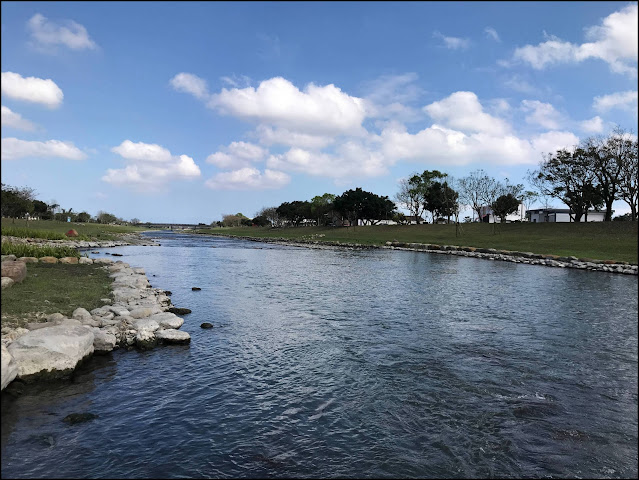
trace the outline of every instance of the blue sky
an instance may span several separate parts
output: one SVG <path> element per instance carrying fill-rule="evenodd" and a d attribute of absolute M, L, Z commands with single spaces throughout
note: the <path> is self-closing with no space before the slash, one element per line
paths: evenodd
<path fill-rule="evenodd" d="M 526 170 L 535 168 L 545 153 L 572 146 L 590 135 L 608 134 L 615 124 L 637 134 L 637 4 L 625 2 L 405 2 L 153 2 L 2 2 L 2 183 L 33 187 L 39 199 L 95 214 L 101 209 L 123 218 L 150 221 L 208 223 L 239 211 L 252 218 L 260 208 L 357 187 L 393 198 L 398 189 L 398 180 L 425 169 L 438 169 L 458 178 L 480 167 L 496 178 L 524 184 Z M 617 214 L 630 210 L 621 201 L 614 205 Z"/>

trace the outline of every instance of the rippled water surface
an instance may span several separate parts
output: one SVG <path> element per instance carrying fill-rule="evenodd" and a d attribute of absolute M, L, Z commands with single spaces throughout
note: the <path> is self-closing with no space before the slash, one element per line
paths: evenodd
<path fill-rule="evenodd" d="M 123 254 L 122 260 L 145 269 L 152 286 L 171 290 L 174 305 L 192 309 L 182 329 L 192 334 L 191 346 L 164 346 L 148 352 L 120 351 L 93 359 L 69 382 L 27 389 L 18 396 L 2 393 L 2 478 L 305 477 L 637 477 L 637 277 L 535 266 L 414 252 L 318 250 L 217 238 L 155 233 L 161 247 L 122 247 L 100 251 Z M 90 422 L 70 426 L 61 420 L 68 414 L 86 412 L 100 415 Z M 203 321 L 212 322 L 214 329 L 200 329 Z"/>

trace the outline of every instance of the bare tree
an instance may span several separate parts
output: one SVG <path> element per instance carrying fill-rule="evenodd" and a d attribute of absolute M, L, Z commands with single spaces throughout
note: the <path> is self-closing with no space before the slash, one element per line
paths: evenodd
<path fill-rule="evenodd" d="M 490 205 L 497 196 L 497 183 L 494 178 L 488 176 L 483 169 L 479 169 L 472 172 L 467 176 L 459 179 L 457 183 L 457 189 L 459 193 L 459 202 L 471 208 L 477 215 L 481 222 L 481 210 L 484 205 Z"/>
<path fill-rule="evenodd" d="M 414 172 L 409 179 L 401 179 L 399 182 L 400 189 L 395 196 L 395 200 L 403 207 L 407 209 L 415 218 L 418 224 L 424 207 L 423 198 L 423 193 L 419 183 L 420 178 L 418 174 Z"/>

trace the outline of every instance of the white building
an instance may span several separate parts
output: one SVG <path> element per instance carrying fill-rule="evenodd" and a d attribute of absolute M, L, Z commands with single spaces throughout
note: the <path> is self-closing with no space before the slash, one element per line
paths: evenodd
<path fill-rule="evenodd" d="M 535 223 L 556 222 L 565 223 L 574 221 L 571 217 L 570 213 L 571 213 L 570 209 L 536 209 L 527 211 L 527 216 L 530 222 Z M 605 211 L 595 210 L 588 210 L 587 222 L 603 222 L 605 217 Z M 585 215 L 581 217 L 581 221 L 586 221 Z"/>
<path fill-rule="evenodd" d="M 488 223 L 499 223 L 501 222 L 500 218 L 495 216 L 492 210 L 489 206 L 482 206 L 480 211 L 481 213 L 480 217 L 480 221 Z M 513 213 L 506 216 L 506 223 L 510 223 L 516 221 L 526 221 L 527 216 L 525 207 L 523 204 L 519 204 L 517 211 Z"/>

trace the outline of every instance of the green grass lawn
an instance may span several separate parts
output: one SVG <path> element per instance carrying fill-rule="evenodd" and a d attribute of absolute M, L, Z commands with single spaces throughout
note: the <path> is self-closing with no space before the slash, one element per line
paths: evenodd
<path fill-rule="evenodd" d="M 81 307 L 91 310 L 104 305 L 100 298 L 108 298 L 111 291 L 110 286 L 112 282 L 108 272 L 100 265 L 77 265 L 28 263 L 27 268 L 27 277 L 22 281 L 2 290 L 1 301 L 1 320 L 2 326 L 22 326 L 29 322 L 42 321 L 47 315 L 58 312 L 69 317 L 76 308 Z"/>
<path fill-rule="evenodd" d="M 528 252 L 604 260 L 624 261 L 637 264 L 638 234 L 637 222 L 592 222 L 588 223 L 515 223 L 492 226 L 488 224 L 472 223 L 461 225 L 462 233 L 457 238 L 454 225 L 432 225 L 337 227 L 260 228 L 254 227 L 220 228 L 201 230 L 197 232 L 222 235 L 281 238 L 354 243 L 369 245 L 382 245 L 389 241 L 465 246 Z"/>
<path fill-rule="evenodd" d="M 140 232 L 148 229 L 142 226 L 129 226 L 107 225 L 92 223 L 85 223 L 63 222 L 52 220 L 34 220 L 28 221 L 21 219 L 16 219 L 2 218 L 1 224 L 2 230 L 2 235 L 9 235 L 23 237 L 56 239 L 54 238 L 68 238 L 63 235 L 69 230 L 73 229 L 77 231 L 79 235 L 78 240 L 113 240 L 117 238 L 117 234 L 124 233 Z"/>

